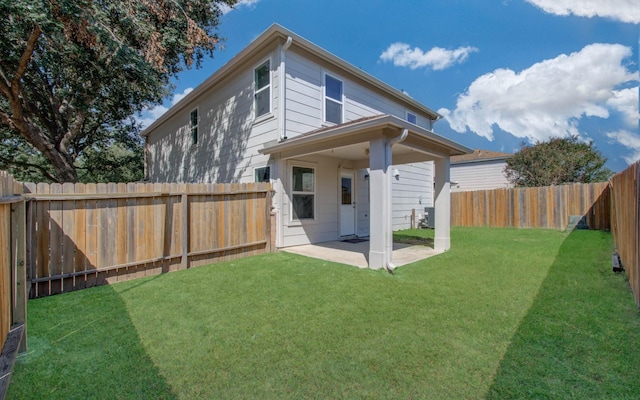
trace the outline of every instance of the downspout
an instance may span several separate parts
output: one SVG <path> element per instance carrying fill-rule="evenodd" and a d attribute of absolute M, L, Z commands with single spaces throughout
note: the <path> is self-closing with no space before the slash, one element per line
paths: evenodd
<path fill-rule="evenodd" d="M 284 45 L 280 49 L 280 57 L 279 76 L 280 80 L 279 91 L 279 126 L 280 130 L 279 135 L 279 142 L 285 141 L 287 139 L 286 132 L 286 107 L 285 103 L 286 89 L 286 61 L 285 63 L 286 57 L 285 53 L 288 50 L 292 43 L 292 38 L 293 37 L 289 36 L 286 41 Z"/>
<path fill-rule="evenodd" d="M 279 53 L 280 58 L 279 75 L 279 105 L 278 120 L 279 136 L 278 141 L 282 142 L 287 139 L 286 132 L 286 103 L 285 99 L 286 95 L 286 52 L 291 45 L 293 40 L 291 36 L 288 36 L 285 44 L 281 46 Z M 277 222 L 277 243 L 279 247 L 284 246 L 284 221 L 283 210 L 285 195 L 285 190 L 284 177 L 287 172 L 285 167 L 283 168 L 284 161 L 279 158 L 276 161 L 278 165 L 278 177 L 280 182 L 279 187 L 278 199 Z"/>
<path fill-rule="evenodd" d="M 404 128 L 400 136 L 395 137 L 389 140 L 388 145 L 386 148 L 386 160 L 385 164 L 391 167 L 392 157 L 392 146 L 405 140 L 408 136 L 408 129 Z M 393 248 L 393 241 L 391 238 L 389 248 L 385 250 L 388 251 L 389 259 L 387 263 L 386 268 L 388 272 L 392 273 L 396 266 L 391 260 Z M 387 178 L 389 182 L 388 198 L 387 202 L 391 210 L 392 203 L 391 178 L 390 174 Z M 392 230 L 392 213 L 389 213 L 387 224 L 387 229 Z M 385 243 L 386 247 L 389 243 Z"/>

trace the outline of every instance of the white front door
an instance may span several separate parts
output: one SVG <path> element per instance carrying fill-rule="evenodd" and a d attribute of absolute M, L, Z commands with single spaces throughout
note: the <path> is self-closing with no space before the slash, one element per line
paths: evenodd
<path fill-rule="evenodd" d="M 340 224 L 340 236 L 355 235 L 355 198 L 354 187 L 355 177 L 353 173 L 341 173 L 340 176 L 339 198 Z"/>

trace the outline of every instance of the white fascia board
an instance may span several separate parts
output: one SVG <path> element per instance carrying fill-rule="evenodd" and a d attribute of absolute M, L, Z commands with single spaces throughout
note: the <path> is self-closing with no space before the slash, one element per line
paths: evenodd
<path fill-rule="evenodd" d="M 306 50 L 335 66 L 340 70 L 358 78 L 370 85 L 375 87 L 404 104 L 409 105 L 425 114 L 430 116 L 433 122 L 443 118 L 440 114 L 420 103 L 409 96 L 356 67 L 324 49 L 278 24 L 273 24 L 224 65 L 155 121 L 140 134 L 144 137 L 148 136 L 154 129 L 173 116 L 186 108 L 194 100 L 209 89 L 222 81 L 229 75 L 237 70 L 239 66 L 274 41 L 279 40 L 284 43 L 289 36 L 293 39 L 292 45 Z"/>

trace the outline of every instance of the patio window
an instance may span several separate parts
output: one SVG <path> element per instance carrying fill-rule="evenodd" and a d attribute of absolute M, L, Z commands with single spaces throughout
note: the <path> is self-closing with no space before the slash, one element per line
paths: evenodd
<path fill-rule="evenodd" d="M 193 110 L 192 110 L 190 114 L 190 131 L 191 135 L 192 145 L 196 145 L 198 141 L 198 110 L 197 108 Z"/>
<path fill-rule="evenodd" d="M 254 172 L 255 176 L 255 181 L 256 183 L 265 182 L 270 182 L 270 166 L 266 166 L 264 167 L 255 168 Z"/>
<path fill-rule="evenodd" d="M 292 168 L 292 220 L 315 219 L 315 213 L 314 206 L 315 204 L 315 168 L 294 166 Z"/>
<path fill-rule="evenodd" d="M 254 79 L 255 101 L 255 112 L 256 118 L 271 112 L 271 83 L 270 64 L 270 60 L 268 60 L 254 70 Z"/>
<path fill-rule="evenodd" d="M 325 101 L 324 106 L 325 110 L 325 121 L 328 122 L 338 124 L 342 123 L 343 117 L 343 82 L 325 73 L 324 91 Z"/>

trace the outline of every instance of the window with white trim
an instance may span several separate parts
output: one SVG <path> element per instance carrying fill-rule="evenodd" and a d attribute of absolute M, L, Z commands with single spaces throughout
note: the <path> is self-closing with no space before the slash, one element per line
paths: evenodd
<path fill-rule="evenodd" d="M 407 121 L 413 124 L 417 124 L 417 118 L 416 114 L 410 113 L 412 112 L 408 112 L 407 111 L 406 116 Z"/>
<path fill-rule="evenodd" d="M 196 145 L 198 141 L 198 110 L 197 108 L 193 110 L 192 110 L 190 114 L 190 131 L 192 143 L 192 145 Z"/>
<path fill-rule="evenodd" d="M 340 80 L 328 74 L 325 74 L 324 79 L 324 121 L 332 123 L 339 124 L 343 122 L 343 82 Z"/>
<path fill-rule="evenodd" d="M 267 60 L 254 70 L 254 82 L 255 114 L 256 118 L 271 112 L 271 83 L 270 60 Z"/>
<path fill-rule="evenodd" d="M 270 169 L 269 165 L 264 167 L 259 167 L 254 169 L 255 182 L 257 183 L 264 182 L 270 182 Z"/>
<path fill-rule="evenodd" d="M 315 169 L 310 167 L 292 166 L 292 199 L 291 203 L 292 215 L 291 219 L 296 220 L 315 219 Z"/>

